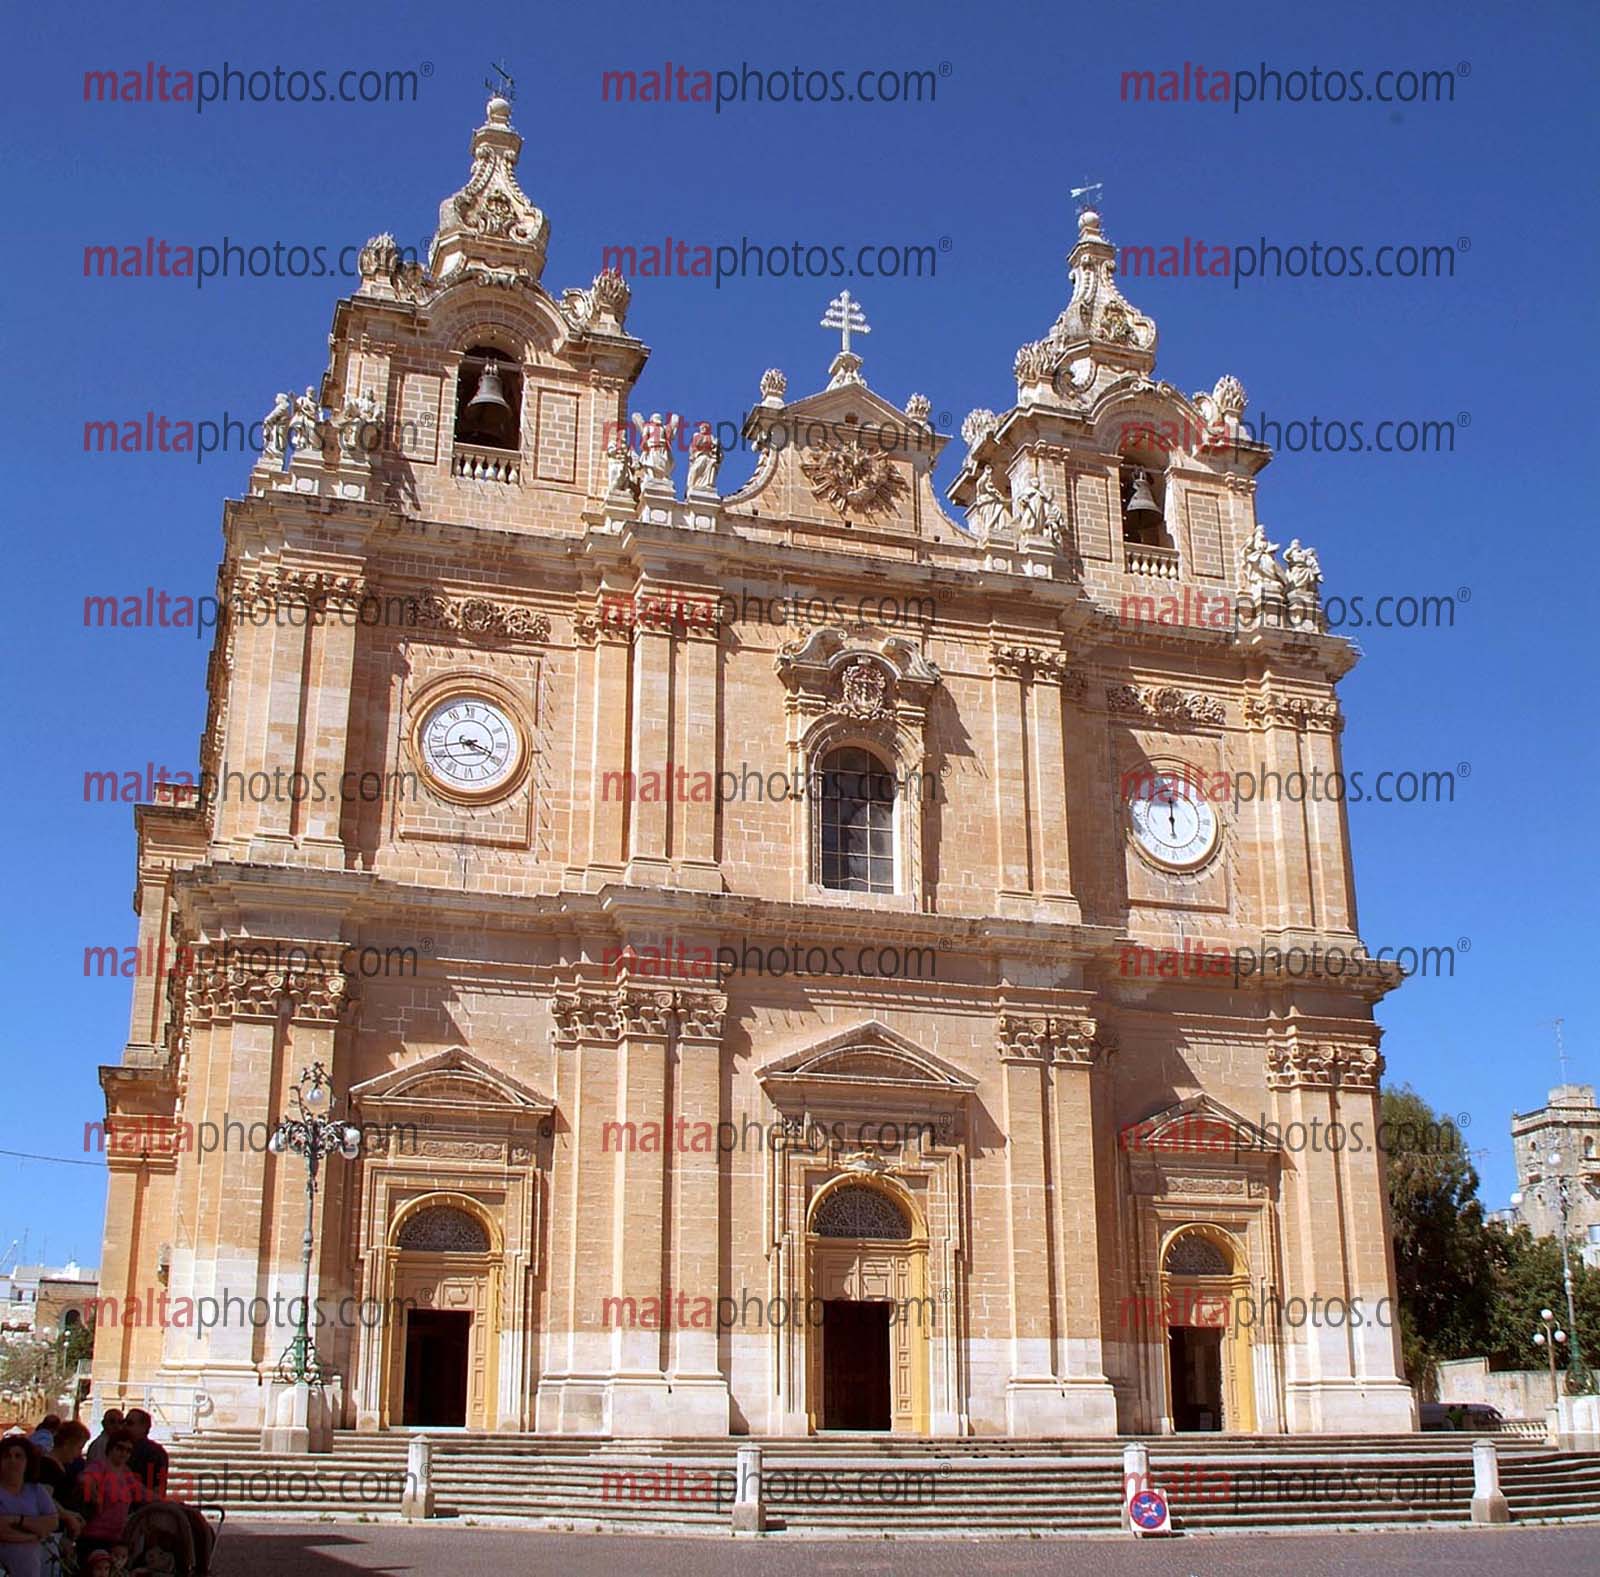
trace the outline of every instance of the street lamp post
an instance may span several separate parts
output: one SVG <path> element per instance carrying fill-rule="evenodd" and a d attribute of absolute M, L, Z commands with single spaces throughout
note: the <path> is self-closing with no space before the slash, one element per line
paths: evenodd
<path fill-rule="evenodd" d="M 1551 1150 L 1536 1158 L 1541 1168 L 1541 1180 L 1530 1190 L 1540 1202 L 1556 1210 L 1560 1223 L 1559 1235 L 1570 1340 L 1570 1355 L 1567 1373 L 1567 1390 L 1573 1394 L 1586 1394 L 1594 1390 L 1594 1381 L 1582 1356 L 1575 1306 L 1574 1288 L 1569 1245 L 1569 1218 L 1572 1202 L 1571 1178 L 1561 1170 L 1564 1158 L 1561 1150 Z M 1520 1192 L 1512 1196 L 1512 1205 L 1521 1205 L 1523 1196 Z M 1553 1364 L 1553 1348 L 1550 1355 Z"/>
<path fill-rule="evenodd" d="M 1567 1341 L 1566 1333 L 1556 1326 L 1555 1317 L 1550 1309 L 1546 1308 L 1539 1313 L 1543 1328 L 1533 1335 L 1534 1344 L 1545 1348 L 1548 1360 L 1552 1402 L 1552 1407 L 1559 1404 L 1555 1355 L 1556 1346 Z"/>
<path fill-rule="evenodd" d="M 293 1340 L 280 1361 L 277 1374 L 283 1382 L 299 1386 L 321 1386 L 325 1379 L 310 1333 L 310 1305 L 317 1183 L 321 1159 L 334 1153 L 353 1160 L 361 1150 L 360 1128 L 328 1114 L 333 1091 L 323 1063 L 317 1062 L 303 1071 L 292 1092 L 297 1114 L 282 1119 L 267 1144 L 273 1154 L 292 1152 L 304 1157 L 307 1168 L 305 1225 L 302 1243 L 302 1297 Z"/>

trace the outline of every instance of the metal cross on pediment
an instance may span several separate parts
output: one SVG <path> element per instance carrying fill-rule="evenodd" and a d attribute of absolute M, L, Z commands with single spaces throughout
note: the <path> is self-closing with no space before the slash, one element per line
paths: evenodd
<path fill-rule="evenodd" d="M 508 69 L 502 63 L 494 62 L 490 65 L 495 77 L 485 77 L 483 85 L 492 92 L 504 98 L 509 102 L 515 99 L 515 82 Z"/>
<path fill-rule="evenodd" d="M 860 303 L 851 296 L 848 290 L 844 290 L 830 302 L 820 326 L 841 332 L 841 354 L 850 355 L 850 337 L 852 332 L 863 334 L 871 332 Z"/>

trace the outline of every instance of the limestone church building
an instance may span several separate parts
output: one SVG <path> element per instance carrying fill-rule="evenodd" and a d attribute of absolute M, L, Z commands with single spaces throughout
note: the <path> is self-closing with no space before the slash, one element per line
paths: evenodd
<path fill-rule="evenodd" d="M 1121 295 L 1099 213 L 1081 211 L 1053 326 L 1014 354 L 1015 402 L 965 418 L 964 457 L 941 498 L 931 479 L 946 444 L 921 393 L 872 387 L 857 302 L 836 298 L 812 368 L 730 368 L 752 391 L 741 426 L 680 422 L 636 406 L 649 304 L 610 270 L 574 290 L 547 283 L 548 220 L 519 186 L 510 104 L 492 99 L 423 266 L 376 237 L 333 321 L 328 364 L 304 395 L 278 396 L 245 495 L 225 504 L 220 618 L 194 787 L 170 787 L 136 812 L 139 976 L 126 1049 L 102 1071 L 110 1174 L 95 1392 L 202 1396 L 213 1425 L 264 1425 L 284 1393 L 303 1271 L 307 1160 L 264 1144 L 317 1064 L 362 1143 L 321 1161 L 314 1198 L 311 1337 L 332 1423 L 361 1431 L 427 1426 L 597 1436 L 801 1435 L 851 1429 L 915 1436 L 1096 1436 L 1206 1429 L 1253 1433 L 1409 1429 L 1381 1157 L 1374 1146 L 1291 1144 L 1316 1119 L 1375 1134 L 1381 1057 L 1374 1008 L 1396 973 L 1326 964 L 1359 953 L 1348 831 L 1341 803 L 1212 792 L 1241 770 L 1340 768 L 1339 682 L 1356 657 L 1319 619 L 1316 556 L 1296 543 L 1281 563 L 1258 523 L 1258 479 L 1271 453 L 1250 437 L 1237 378 L 1190 397 L 1155 377 L 1156 325 Z"/>

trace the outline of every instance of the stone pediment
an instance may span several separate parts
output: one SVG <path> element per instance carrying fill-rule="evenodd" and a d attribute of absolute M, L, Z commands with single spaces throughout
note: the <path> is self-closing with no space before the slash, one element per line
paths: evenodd
<path fill-rule="evenodd" d="M 928 401 L 915 395 L 902 411 L 855 378 L 787 404 L 781 400 L 782 374 L 769 373 L 762 383 L 767 396 L 748 414 L 742 432 L 760 457 L 752 480 L 724 501 L 731 513 L 812 523 L 823 532 L 876 531 L 957 536 L 960 530 L 942 511 L 932 490 L 931 473 L 948 439 L 930 425 Z"/>
<path fill-rule="evenodd" d="M 814 1097 L 832 1092 L 860 1097 L 892 1091 L 904 1096 L 913 1093 L 924 1098 L 964 1099 L 976 1090 L 975 1080 L 875 1019 L 831 1035 L 766 1064 L 756 1075 L 774 1098 L 784 1091 Z"/>
<path fill-rule="evenodd" d="M 1255 1125 L 1210 1097 L 1198 1094 L 1120 1130 L 1119 1147 L 1128 1152 L 1153 1152 L 1163 1156 L 1236 1158 L 1247 1154 L 1261 1156 L 1278 1153 L 1280 1147 Z"/>
<path fill-rule="evenodd" d="M 553 1100 L 459 1048 L 451 1048 L 353 1086 L 350 1101 L 362 1109 L 404 1108 L 451 1116 L 494 1116 L 503 1121 L 510 1116 L 544 1117 L 555 1109 Z"/>

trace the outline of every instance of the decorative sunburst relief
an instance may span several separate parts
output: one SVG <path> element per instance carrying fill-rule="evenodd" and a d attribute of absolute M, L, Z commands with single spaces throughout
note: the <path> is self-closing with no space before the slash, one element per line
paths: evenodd
<path fill-rule="evenodd" d="M 814 498 L 846 518 L 852 515 L 869 517 L 891 511 L 908 490 L 900 470 L 887 455 L 866 449 L 853 439 L 845 443 L 804 450 L 799 462 Z"/>

